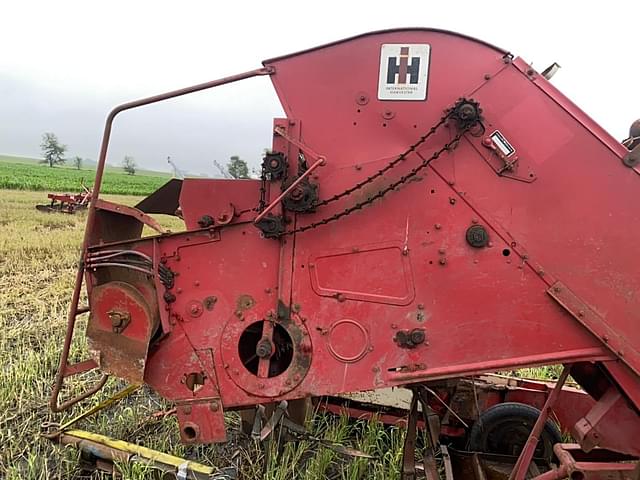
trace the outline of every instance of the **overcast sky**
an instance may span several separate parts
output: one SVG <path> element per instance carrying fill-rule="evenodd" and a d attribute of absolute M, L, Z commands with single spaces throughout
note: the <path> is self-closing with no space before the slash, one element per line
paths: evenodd
<path fill-rule="evenodd" d="M 118 103 L 259 67 L 261 60 L 373 30 L 412 26 L 444 28 L 480 38 L 524 58 L 540 71 L 556 60 L 562 67 L 552 82 L 619 140 L 626 136 L 631 122 L 640 116 L 639 1 L 580 2 L 556 1 L 379 1 L 212 1 L 58 1 L 4 0 L 0 1 L 0 153 L 39 156 L 40 137 L 44 131 L 55 132 L 72 154 L 96 160 L 105 116 Z M 213 158 L 223 163 L 235 153 L 257 166 L 262 150 L 270 145 L 271 118 L 283 115 L 268 78 L 261 78 L 126 113 L 116 119 L 109 162 L 117 165 L 125 154 L 132 155 L 145 168 L 166 169 L 167 154 L 189 172 L 214 174 Z"/>

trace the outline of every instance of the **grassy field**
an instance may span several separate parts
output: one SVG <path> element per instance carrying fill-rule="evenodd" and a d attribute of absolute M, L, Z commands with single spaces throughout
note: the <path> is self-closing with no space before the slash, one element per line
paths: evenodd
<path fill-rule="evenodd" d="M 82 406 L 62 415 L 50 414 L 47 403 L 60 352 L 85 215 L 48 214 L 36 211 L 33 205 L 42 201 L 42 193 L 0 189 L 0 338 L 0 479 L 58 479 L 81 478 L 76 450 L 54 446 L 39 436 L 41 424 L 47 421 L 62 422 L 76 415 L 83 409 L 106 398 L 123 386 L 117 381 L 110 383 L 104 391 Z M 374 454 L 378 459 L 373 462 L 343 458 L 331 451 L 305 442 L 287 444 L 281 452 L 275 452 L 273 441 L 268 448 L 255 444 L 239 432 L 237 416 L 229 415 L 231 441 L 227 446 L 187 447 L 179 443 L 177 421 L 171 416 L 164 418 L 152 415 L 171 407 L 147 390 L 143 390 L 106 412 L 81 422 L 77 427 L 123 439 L 220 467 L 238 466 L 239 479 L 310 479 L 333 478 L 358 479 L 366 472 L 368 478 L 397 478 L 403 430 L 384 428 L 378 423 L 349 423 L 343 418 L 319 415 L 312 420 L 311 427 L 315 434 Z M 74 360 L 86 358 L 86 345 L 81 324 L 72 351 Z M 77 393 L 92 383 L 93 375 L 86 375 L 71 381 L 65 395 Z M 136 479 L 149 478 L 149 473 L 142 467 L 123 466 L 127 478 Z M 107 196 L 123 203 L 135 204 L 139 197 Z M 177 230 L 175 222 L 169 225 L 162 219 L 167 227 Z"/>
<path fill-rule="evenodd" d="M 88 187 L 93 185 L 95 172 L 91 170 L 78 170 L 66 167 L 51 167 L 26 163 L 18 163 L 0 162 L 0 188 L 37 191 L 58 192 L 80 192 L 82 183 Z M 138 174 L 134 175 L 128 175 L 124 173 L 115 171 L 105 171 L 101 191 L 108 194 L 141 195 L 147 195 L 151 193 L 170 179 L 170 175 L 162 176 L 155 176 Z"/>

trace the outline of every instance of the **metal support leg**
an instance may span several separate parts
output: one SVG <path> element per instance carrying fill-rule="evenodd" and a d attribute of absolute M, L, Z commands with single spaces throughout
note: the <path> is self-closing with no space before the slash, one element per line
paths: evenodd
<path fill-rule="evenodd" d="M 535 423 L 527 441 L 522 450 L 514 468 L 510 475 L 509 480 L 524 480 L 531 462 L 536 447 L 548 416 L 551 409 L 555 403 L 569 374 L 571 365 L 565 365 L 558 381 L 548 397 L 538 418 Z"/>
<path fill-rule="evenodd" d="M 401 480 L 416 480 L 415 454 L 417 431 L 417 423 L 419 415 L 418 405 L 421 406 L 424 419 L 424 424 L 429 437 L 429 447 L 425 449 L 423 461 L 425 475 L 427 480 L 439 480 L 439 476 L 435 456 L 435 451 L 439 444 L 440 425 L 439 418 L 431 409 L 428 404 L 426 396 L 426 390 L 419 387 L 414 389 L 408 418 L 407 427 L 403 452 L 402 471 Z"/>
<path fill-rule="evenodd" d="M 415 459 L 415 454 L 417 427 L 418 409 L 418 395 L 416 391 L 414 391 L 409 412 L 407 426 L 407 430 L 404 443 L 403 452 L 402 467 L 401 480 L 416 480 Z"/>

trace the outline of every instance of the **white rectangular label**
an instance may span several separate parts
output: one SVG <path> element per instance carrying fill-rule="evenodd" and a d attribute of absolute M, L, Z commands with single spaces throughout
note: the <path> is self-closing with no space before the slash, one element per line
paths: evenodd
<path fill-rule="evenodd" d="M 515 153 L 515 149 L 502 134 L 500 131 L 497 130 L 492 133 L 490 137 L 496 147 L 501 151 L 504 156 L 509 157 Z"/>
<path fill-rule="evenodd" d="M 430 53 L 430 44 L 383 44 L 381 48 L 378 93 L 378 99 L 385 100 L 417 101 L 426 99 L 427 93 Z"/>

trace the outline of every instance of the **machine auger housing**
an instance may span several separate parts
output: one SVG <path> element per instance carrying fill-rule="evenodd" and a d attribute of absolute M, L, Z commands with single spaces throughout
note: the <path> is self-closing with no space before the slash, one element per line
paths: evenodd
<path fill-rule="evenodd" d="M 225 441 L 224 411 L 274 402 L 407 385 L 417 392 L 411 410 L 415 418 L 419 402 L 430 412 L 427 387 L 437 381 L 526 366 L 565 364 L 565 371 L 546 401 L 532 435 L 511 475 L 524 479 L 539 436 L 569 373 L 592 398 L 569 429 L 584 453 L 604 448 L 622 455 L 640 456 L 640 254 L 640 210 L 635 206 L 640 184 L 637 152 L 615 140 L 523 60 L 483 42 L 454 33 L 426 28 L 375 32 L 263 62 L 262 69 L 119 106 L 108 118 L 89 214 L 67 336 L 52 400 L 52 409 L 61 411 L 79 399 L 57 404 L 64 376 L 98 367 L 106 376 L 92 391 L 99 389 L 109 375 L 148 385 L 176 405 L 183 441 L 193 443 Z M 263 163 L 261 180 L 191 179 L 173 180 L 132 209 L 98 198 L 112 121 L 120 111 L 259 75 L 269 76 L 287 115 L 272 122 L 273 144 Z M 67 356 L 77 314 L 89 311 L 87 334 L 93 357 L 79 365 L 68 365 Z M 563 478 L 575 471 L 595 479 L 585 465 L 572 463 L 558 446 L 559 466 L 539 478 Z M 175 214 L 184 219 L 185 232 L 166 233 L 149 214 Z M 77 305 L 83 282 L 90 298 L 87 308 Z M 140 238 L 144 224 L 156 229 L 158 235 Z M 631 468 L 613 469 L 625 479 Z M 411 461 L 405 457 L 405 472 L 411 476 Z"/>

